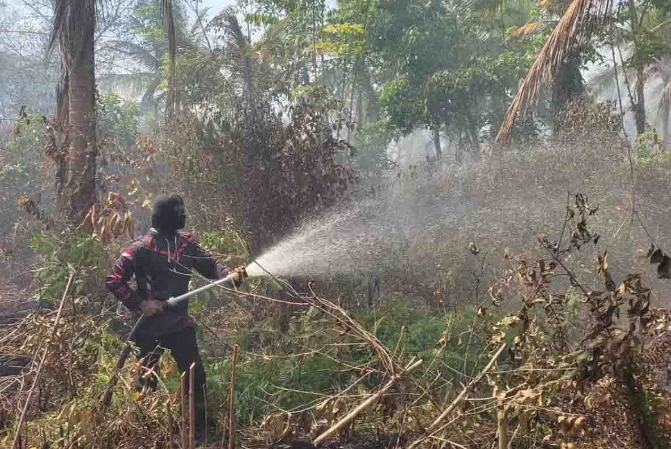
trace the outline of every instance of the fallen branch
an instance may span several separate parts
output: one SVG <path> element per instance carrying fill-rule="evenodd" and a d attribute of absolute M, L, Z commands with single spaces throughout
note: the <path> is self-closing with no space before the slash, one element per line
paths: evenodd
<path fill-rule="evenodd" d="M 355 408 L 355 409 L 329 429 L 317 437 L 312 443 L 316 446 L 323 442 L 328 438 L 346 426 L 363 411 L 372 404 L 378 400 L 401 378 L 401 374 L 395 374 L 392 378 L 382 389 Z M 407 374 L 422 364 L 422 360 L 418 360 L 407 367 L 403 374 Z"/>
<path fill-rule="evenodd" d="M 12 445 L 12 449 L 16 449 L 20 438 L 20 431 L 22 427 L 35 389 L 39 381 L 40 377 L 48 352 L 48 342 L 53 340 L 53 339 L 56 334 L 67 295 L 69 294 L 72 283 L 75 276 L 75 272 L 71 273 L 65 288 L 52 330 L 49 338 L 45 343 L 44 351 L 36 372 L 35 377 L 25 402 L 19 419 L 16 426 L 16 430 Z"/>

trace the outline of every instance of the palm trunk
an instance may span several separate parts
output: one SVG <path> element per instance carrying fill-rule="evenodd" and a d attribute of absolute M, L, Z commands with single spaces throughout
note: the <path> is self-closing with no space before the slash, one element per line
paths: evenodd
<path fill-rule="evenodd" d="M 253 74 L 252 68 L 253 70 L 252 60 L 250 56 L 246 55 L 245 58 L 245 81 L 248 98 L 249 105 L 251 109 L 253 114 L 255 114 L 255 92 Z"/>
<path fill-rule="evenodd" d="M 633 107 L 634 117 L 636 126 L 637 134 L 641 135 L 645 133 L 645 114 L 645 103 L 644 88 L 645 84 L 644 77 L 644 67 L 638 62 L 636 68 L 637 72 L 636 77 L 636 83 L 635 87 L 636 93 L 636 102 L 632 105 Z M 634 37 L 633 41 L 635 54 L 642 50 L 642 49 L 638 40 L 638 14 L 634 0 L 629 0 L 628 4 L 632 31 Z"/>
<path fill-rule="evenodd" d="M 480 155 L 481 149 L 479 137 L 479 129 L 478 125 L 476 121 L 473 117 L 469 109 L 466 112 L 468 122 L 469 132 L 471 136 L 472 144 L 472 149 L 473 159 L 478 160 L 480 159 Z"/>
<path fill-rule="evenodd" d="M 364 112 L 363 97 L 363 91 L 359 88 L 357 99 L 356 109 L 357 123 L 357 127 L 360 128 L 364 126 L 365 122 Z"/>
<path fill-rule="evenodd" d="M 669 127 L 669 107 L 665 107 L 662 113 L 662 149 L 668 149 L 670 144 Z"/>
<path fill-rule="evenodd" d="M 553 126 L 554 134 L 558 133 L 561 125 L 560 120 L 561 115 L 568 103 L 584 94 L 585 90 L 583 77 L 580 71 L 580 59 L 578 54 L 573 54 L 568 56 L 557 71 L 553 79 L 552 92 Z"/>
<path fill-rule="evenodd" d="M 437 126 L 433 128 L 433 137 L 436 154 L 436 157 L 439 161 L 442 157 L 442 152 L 440 138 L 440 130 Z"/>
<path fill-rule="evenodd" d="M 69 120 L 71 140 L 69 159 L 69 178 L 66 190 L 69 195 L 71 220 L 79 220 L 84 216 L 96 198 L 95 180 L 97 149 L 95 135 L 95 106 L 94 53 L 93 31 L 89 33 L 83 32 L 84 36 L 92 37 L 82 44 L 81 53 L 74 58 L 74 63 L 69 76 Z M 95 22 L 92 18 L 89 26 L 94 26 Z M 84 29 L 89 23 L 81 25 Z"/>
<path fill-rule="evenodd" d="M 637 79 L 635 87 L 636 91 L 636 102 L 634 106 L 634 112 L 637 134 L 641 135 L 645 133 L 646 123 L 645 100 L 644 91 L 645 84 L 643 80 L 644 78 L 643 69 L 642 67 L 637 70 Z"/>
<path fill-rule="evenodd" d="M 70 145 L 69 136 L 65 130 L 69 122 L 69 110 L 70 96 L 69 77 L 67 73 L 67 69 L 63 68 L 64 73 L 62 83 L 58 85 L 56 91 L 57 107 L 56 116 L 58 128 L 58 132 L 63 138 L 63 142 L 56 138 L 55 133 L 52 135 L 54 148 L 54 154 L 53 158 L 56 164 L 55 187 L 59 208 L 66 206 L 63 203 L 63 190 L 66 184 L 68 167 L 67 160 L 67 156 Z"/>

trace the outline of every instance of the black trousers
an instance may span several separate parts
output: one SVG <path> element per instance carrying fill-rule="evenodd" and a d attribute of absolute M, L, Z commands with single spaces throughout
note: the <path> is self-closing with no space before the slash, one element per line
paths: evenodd
<path fill-rule="evenodd" d="M 188 386 L 190 374 L 189 370 L 192 363 L 195 363 L 195 374 L 194 383 L 197 412 L 196 421 L 197 427 L 204 426 L 206 374 L 199 353 L 195 331 L 194 327 L 187 327 L 179 331 L 157 338 L 138 335 L 136 342 L 140 350 L 139 357 L 142 362 L 142 369 L 138 376 L 136 386 L 140 389 L 146 387 L 155 391 L 157 385 L 158 363 L 165 349 L 169 349 L 177 365 L 180 374 L 185 372 Z"/>

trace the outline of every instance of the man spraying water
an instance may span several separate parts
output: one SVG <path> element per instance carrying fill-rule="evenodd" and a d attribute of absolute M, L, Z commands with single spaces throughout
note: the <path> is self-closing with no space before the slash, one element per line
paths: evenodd
<path fill-rule="evenodd" d="M 220 264 L 194 241 L 189 234 L 179 231 L 185 227 L 186 215 L 182 198 L 176 195 L 158 197 L 153 204 L 152 227 L 149 233 L 125 250 L 110 271 L 106 279 L 107 288 L 141 321 L 133 337 L 140 350 L 139 356 L 142 361 L 142 370 L 137 377 L 136 386 L 140 390 L 144 388 L 156 389 L 157 383 L 156 370 L 164 348 L 170 349 L 180 372 L 188 376 L 190 364 L 195 363 L 196 433 L 202 437 L 204 428 L 204 391 L 206 376 L 199 353 L 193 320 L 188 313 L 188 299 L 173 303 L 167 300 L 186 295 L 192 271 L 196 271 L 208 279 L 215 280 L 226 278 L 230 274 L 228 269 Z M 234 269 L 239 275 L 236 285 L 241 283 L 245 275 L 244 268 Z M 135 291 L 127 284 L 134 276 L 138 287 Z"/>

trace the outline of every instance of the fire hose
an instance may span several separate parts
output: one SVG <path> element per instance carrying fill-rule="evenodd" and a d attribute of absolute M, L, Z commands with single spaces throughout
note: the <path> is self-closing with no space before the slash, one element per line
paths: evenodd
<path fill-rule="evenodd" d="M 132 349 L 131 342 L 135 339 L 138 329 L 140 329 L 147 318 L 146 314 L 142 314 L 135 323 L 127 336 L 125 345 L 120 354 L 115 367 L 114 372 L 105 389 L 102 398 L 103 405 L 107 407 L 111 404 L 113 393 L 113 389 L 117 382 L 119 373 L 124 366 L 127 359 Z M 163 303 L 165 308 L 171 308 L 192 297 L 218 286 L 228 284 L 233 287 L 247 275 L 244 271 L 241 273 L 236 271 L 223 278 L 199 288 L 193 290 L 179 296 L 170 298 Z"/>

